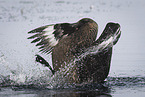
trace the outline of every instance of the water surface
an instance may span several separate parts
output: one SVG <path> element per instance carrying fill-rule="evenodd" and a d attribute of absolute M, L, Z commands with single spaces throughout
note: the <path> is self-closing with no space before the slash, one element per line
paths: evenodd
<path fill-rule="evenodd" d="M 126 96 L 137 97 L 135 96 L 143 97 L 145 94 L 145 80 L 144 76 L 145 72 L 144 68 L 145 62 L 145 40 L 144 36 L 145 36 L 144 30 L 145 24 L 145 2 L 142 0 L 120 0 L 122 1 L 116 0 L 117 1 L 111 0 L 76 0 L 71 1 L 67 0 L 36 0 L 0 0 L 0 47 L 0 96 L 5 97 L 19 97 L 19 96 L 23 97 L 59 96 L 61 95 L 66 96 L 72 96 L 77 97 L 87 95 L 92 96 L 106 95 L 106 97 L 112 97 L 110 96 L 119 97 Z M 31 40 L 27 40 L 28 35 L 27 32 L 35 28 L 43 25 L 56 23 L 67 22 L 75 22 L 84 17 L 88 17 L 91 18 L 97 22 L 99 26 L 99 30 L 98 37 L 102 32 L 105 26 L 109 22 L 118 22 L 121 26 L 122 35 L 118 43 L 114 46 L 111 64 L 111 68 L 109 76 L 106 80 L 105 86 L 109 89 L 104 88 L 100 90 L 96 89 L 91 89 L 87 91 L 86 90 L 70 89 L 48 90 L 52 87 L 43 87 L 49 80 L 50 75 L 50 71 L 46 68 L 35 62 L 35 54 L 40 54 L 38 50 L 38 49 L 35 45 L 30 43 Z M 51 56 L 41 54 L 42 55 L 51 63 Z M 28 87 L 31 86 L 32 88 Z"/>

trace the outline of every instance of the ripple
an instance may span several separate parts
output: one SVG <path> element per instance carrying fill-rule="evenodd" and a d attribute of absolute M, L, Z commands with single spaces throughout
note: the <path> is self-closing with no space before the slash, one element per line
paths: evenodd
<path fill-rule="evenodd" d="M 104 82 L 104 84 L 91 83 L 87 84 L 66 84 L 68 83 L 61 85 L 58 81 L 57 86 L 55 83 L 55 87 L 51 87 L 51 85 L 49 85 L 47 81 L 49 80 L 44 80 L 45 77 L 38 80 L 39 79 L 33 79 L 32 81 L 28 82 L 21 83 L 17 83 L 10 79 L 10 76 L 4 76 L 0 75 L 0 87 L 9 87 L 9 86 L 13 88 L 14 89 L 28 88 L 31 89 L 29 88 L 38 89 L 67 89 L 71 88 L 76 89 L 103 89 L 110 88 L 115 86 L 116 87 L 120 87 L 120 86 L 124 87 L 141 86 L 145 86 L 145 78 L 143 77 L 108 77 L 106 82 Z"/>
<path fill-rule="evenodd" d="M 110 85 L 111 86 L 145 86 L 145 77 L 108 77 L 107 80 L 106 84 Z"/>

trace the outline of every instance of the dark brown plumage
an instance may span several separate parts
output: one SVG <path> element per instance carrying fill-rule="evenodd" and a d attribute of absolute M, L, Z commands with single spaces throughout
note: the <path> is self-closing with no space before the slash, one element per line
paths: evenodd
<path fill-rule="evenodd" d="M 97 35 L 98 29 L 98 25 L 93 20 L 89 19 L 84 19 L 80 21 L 76 24 L 78 25 L 75 25 L 77 30 L 76 30 L 70 35 L 60 40 L 58 44 L 56 45 L 52 51 L 52 57 L 54 70 L 56 71 L 60 68 L 64 68 L 60 66 L 63 64 L 64 64 L 64 62 L 68 63 L 69 62 L 76 57 L 77 53 L 78 53 L 83 49 L 88 48 L 95 40 Z"/>
<path fill-rule="evenodd" d="M 72 62 L 76 59 L 80 59 L 72 63 L 74 67 L 74 68 L 68 71 L 67 72 L 67 76 L 64 76 L 70 84 L 71 83 L 93 82 L 95 82 L 102 83 L 104 80 L 108 75 L 110 67 L 112 53 L 112 49 L 113 45 L 115 45 L 120 37 L 121 32 L 120 31 L 120 25 L 116 23 L 108 23 L 100 37 L 96 40 L 97 35 L 98 31 L 98 26 L 96 22 L 91 19 L 87 18 L 83 18 L 85 19 L 82 19 L 76 23 L 65 23 L 49 25 L 44 26 L 33 30 L 27 33 L 35 33 L 35 34 L 27 39 L 31 39 L 36 38 L 31 42 L 33 43 L 37 42 L 36 46 L 40 46 L 39 49 L 44 53 L 48 53 L 52 52 L 52 60 L 54 71 L 52 71 L 53 73 L 59 71 L 66 66 Z M 37 55 L 36 61 L 46 65 L 44 66 L 46 66 L 50 67 L 48 63 L 41 57 Z"/>

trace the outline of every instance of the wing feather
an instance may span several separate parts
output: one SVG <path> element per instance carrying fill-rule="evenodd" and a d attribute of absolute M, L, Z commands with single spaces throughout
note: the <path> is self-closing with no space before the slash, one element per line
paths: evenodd
<path fill-rule="evenodd" d="M 29 39 L 33 39 L 31 43 L 36 43 L 36 46 L 39 46 L 40 52 L 44 53 L 48 53 L 46 54 L 50 53 L 54 46 L 56 46 L 63 37 L 64 35 L 65 37 L 68 36 L 71 32 L 72 34 L 74 30 L 72 29 L 75 29 L 71 26 L 72 24 L 67 23 L 64 23 L 60 24 L 56 24 L 48 25 L 40 27 L 28 32 L 28 34 L 34 34 L 31 36 L 27 38 Z"/>

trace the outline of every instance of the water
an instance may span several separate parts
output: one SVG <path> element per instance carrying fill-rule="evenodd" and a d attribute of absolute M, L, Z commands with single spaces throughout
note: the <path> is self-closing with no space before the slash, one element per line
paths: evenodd
<path fill-rule="evenodd" d="M 144 45 L 145 40 L 144 36 L 145 36 L 144 30 L 145 24 L 144 14 L 145 10 L 145 2 L 142 0 L 120 0 L 108 0 L 75 0 L 71 1 L 67 0 L 36 0 L 12 0 L 0 0 L 0 47 L 0 96 L 5 97 L 28 97 L 57 96 L 55 97 L 66 96 L 81 97 L 87 96 L 122 97 L 122 96 L 129 97 L 129 96 L 134 97 L 144 97 L 145 93 L 145 78 L 144 76 L 145 72 L 144 68 L 145 62 L 145 43 Z M 96 21 L 99 26 L 99 30 L 98 37 L 102 32 L 106 24 L 111 21 L 114 22 L 118 22 L 121 26 L 122 35 L 118 43 L 114 46 L 111 64 L 111 69 L 109 75 L 104 84 L 106 88 L 98 86 L 94 86 L 97 88 L 89 87 L 86 89 L 80 89 L 71 85 L 58 85 L 59 89 L 52 89 L 51 85 L 48 84 L 50 80 L 51 72 L 46 68 L 35 62 L 35 54 L 39 54 L 38 49 L 35 45 L 30 43 L 31 40 L 26 39 L 30 36 L 26 33 L 35 28 L 43 25 L 56 23 L 67 22 L 75 22 L 84 17 L 89 17 Z M 43 56 L 51 63 L 51 56 L 40 54 Z M 59 82 L 55 85 L 63 83 L 64 82 Z"/>

